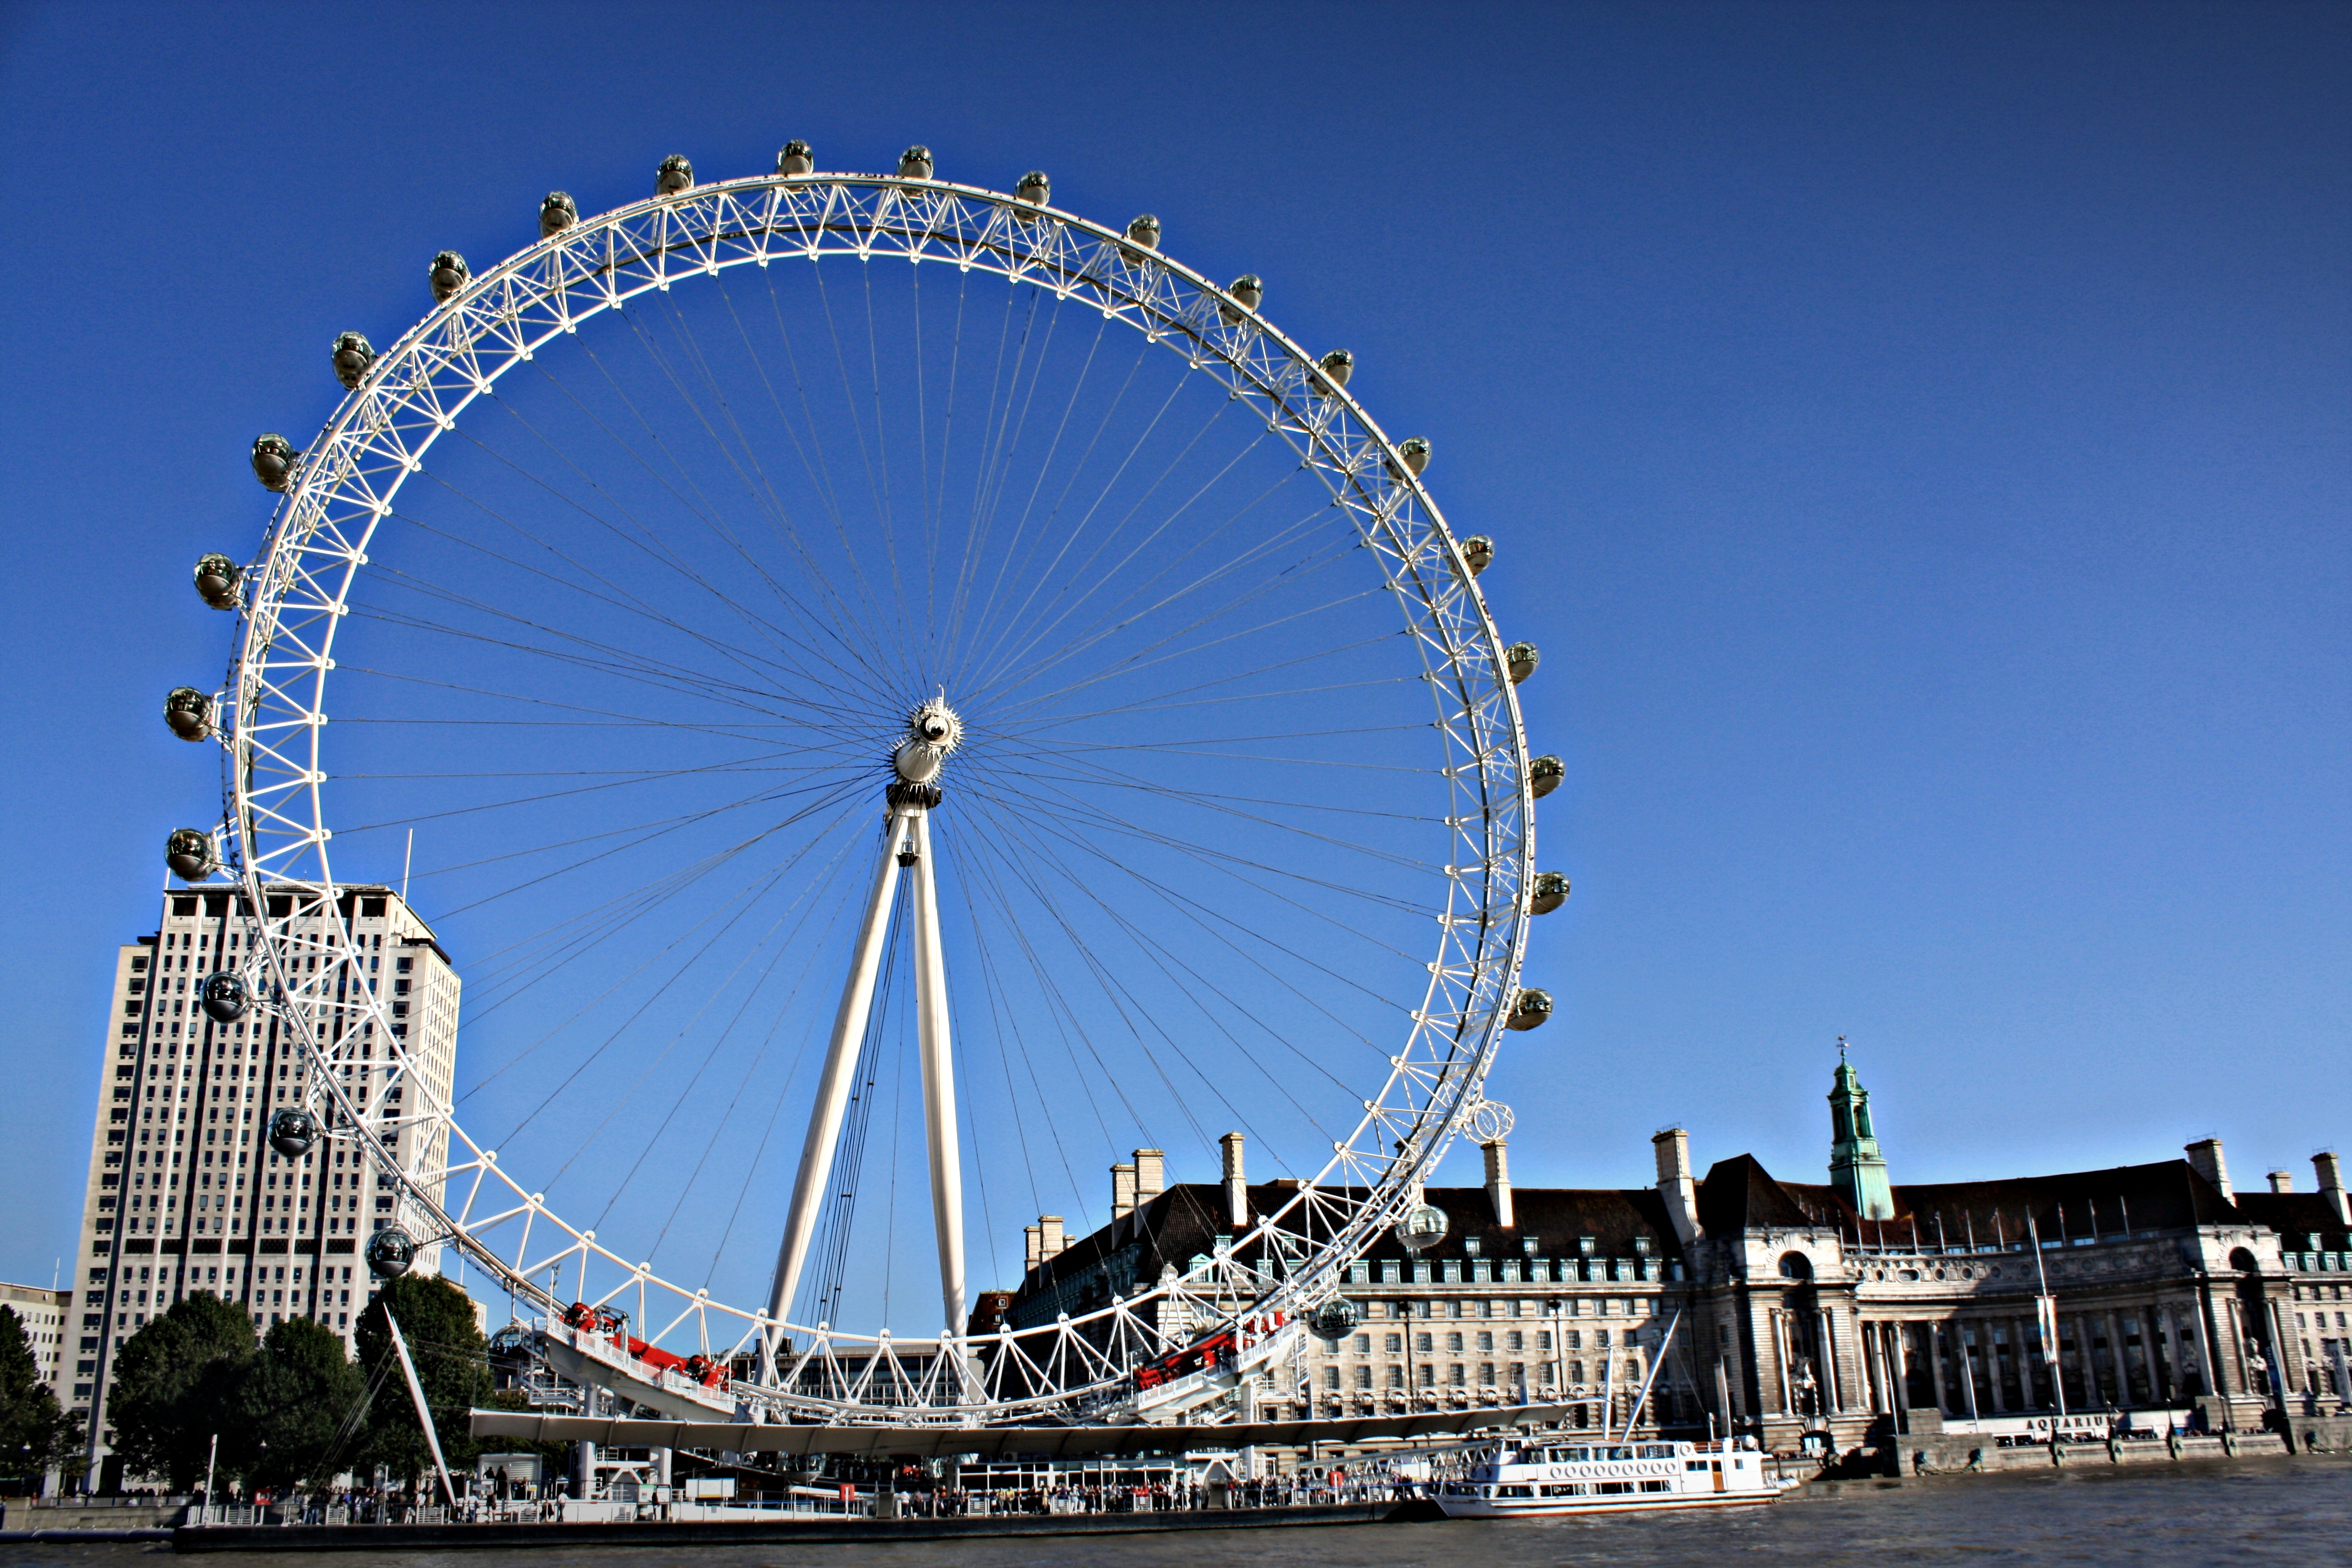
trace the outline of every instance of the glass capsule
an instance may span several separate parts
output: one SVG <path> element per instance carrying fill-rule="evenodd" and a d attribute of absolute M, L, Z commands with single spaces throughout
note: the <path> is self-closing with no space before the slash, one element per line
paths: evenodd
<path fill-rule="evenodd" d="M 193 574 L 194 584 L 205 604 L 216 609 L 234 610 L 238 605 L 237 592 L 241 580 L 241 569 L 226 555 L 218 552 L 207 552 L 197 560 Z"/>
<path fill-rule="evenodd" d="M 662 195 L 673 195 L 689 189 L 695 183 L 691 163 L 684 155 L 671 154 L 662 160 L 656 174 L 656 194 Z"/>
<path fill-rule="evenodd" d="M 257 437 L 252 447 L 250 459 L 255 474 L 265 488 L 276 492 L 283 492 L 290 487 L 299 454 L 283 436 L 268 432 Z"/>
<path fill-rule="evenodd" d="M 192 742 L 207 739 L 213 732 L 211 698 L 193 688 L 175 688 L 167 695 L 164 715 L 167 725 L 177 737 Z"/>
<path fill-rule="evenodd" d="M 308 1110 L 295 1107 L 281 1107 L 272 1114 L 268 1125 L 268 1139 L 272 1148 L 288 1159 L 298 1159 L 314 1145 L 320 1134 L 317 1120 Z"/>
<path fill-rule="evenodd" d="M 415 1246 L 413 1238 L 398 1226 L 388 1226 L 374 1233 L 366 1247 L 365 1260 L 371 1271 L 381 1278 L 389 1279 L 405 1274 L 414 1263 Z"/>
<path fill-rule="evenodd" d="M 210 973 L 201 982 L 199 993 L 203 1012 L 215 1023 L 233 1023 L 243 1017 L 248 1009 L 250 999 L 249 991 L 242 976 L 231 970 Z"/>
<path fill-rule="evenodd" d="M 172 831 L 166 839 L 166 864 L 174 875 L 186 881 L 198 881 L 207 878 L 219 867 L 213 838 L 203 830 L 183 827 Z"/>
<path fill-rule="evenodd" d="M 453 250 L 446 250 L 436 254 L 428 270 L 428 279 L 436 303 L 446 303 L 462 290 L 470 277 L 470 271 L 464 258 Z"/>

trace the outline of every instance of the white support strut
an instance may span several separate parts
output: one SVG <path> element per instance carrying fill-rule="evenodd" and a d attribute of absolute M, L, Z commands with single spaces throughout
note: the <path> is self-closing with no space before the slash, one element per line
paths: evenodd
<path fill-rule="evenodd" d="M 952 1047 L 928 810 L 916 812 L 910 823 L 915 851 L 914 925 L 921 1067 L 925 1096 L 926 1128 L 945 1327 L 953 1336 L 963 1336 L 967 1322 L 961 1171 Z"/>
<path fill-rule="evenodd" d="M 920 808 L 896 805 L 888 819 L 876 873 L 857 936 L 812 1113 L 772 1283 L 767 1316 L 779 1322 L 786 1319 L 806 1262 L 809 1246 L 824 1201 L 835 1150 L 854 1084 L 856 1066 L 870 1011 L 900 868 L 898 852 L 910 832 L 907 818 Z M 762 1360 L 772 1358 L 772 1336 L 763 1342 Z"/>

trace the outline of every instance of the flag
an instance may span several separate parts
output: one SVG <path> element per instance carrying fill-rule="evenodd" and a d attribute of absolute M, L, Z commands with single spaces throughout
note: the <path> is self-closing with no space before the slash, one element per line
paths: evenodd
<path fill-rule="evenodd" d="M 2044 1294 L 2036 1297 L 2036 1316 L 2042 1356 L 2047 1365 L 2055 1368 L 2059 1361 L 2059 1332 L 2055 1297 Z"/>

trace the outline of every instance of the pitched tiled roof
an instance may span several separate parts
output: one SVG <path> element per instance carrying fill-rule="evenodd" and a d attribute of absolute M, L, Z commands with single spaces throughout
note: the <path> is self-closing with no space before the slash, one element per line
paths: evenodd
<path fill-rule="evenodd" d="M 2252 1222 L 2263 1225 L 2289 1238 L 2290 1250 L 2305 1250 L 2299 1237 L 2318 1234 L 2323 1239 L 2316 1250 L 2337 1251 L 2352 1249 L 2352 1232 L 2336 1212 L 2332 1200 L 2318 1193 L 2241 1192 L 2236 1194 L 2238 1210 Z"/>

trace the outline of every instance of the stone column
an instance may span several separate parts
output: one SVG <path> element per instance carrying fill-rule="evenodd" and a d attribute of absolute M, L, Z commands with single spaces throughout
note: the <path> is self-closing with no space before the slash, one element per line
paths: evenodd
<path fill-rule="evenodd" d="M 1847 1407 L 1843 1380 L 1840 1373 L 1837 1345 L 1832 1326 L 1832 1314 L 1827 1308 L 1817 1309 L 1817 1324 L 1825 1386 L 1822 1391 L 1827 1409 L 1832 1413 L 1843 1413 Z"/>
<path fill-rule="evenodd" d="M 1941 1321 L 1928 1324 L 1928 1335 L 1931 1358 L 1931 1372 L 1937 1405 L 1939 1411 L 1948 1413 L 1948 1385 L 1944 1351 L 1947 1325 Z"/>
<path fill-rule="evenodd" d="M 2001 1343 L 2009 1340 L 2009 1319 L 1985 1319 L 1985 1342 L 1977 1349 L 1985 1351 L 1985 1393 L 1991 1400 L 1993 1415 L 2008 1415 L 2013 1405 L 2009 1405 L 2009 1391 L 2001 1383 Z M 2009 1363 L 2015 1367 L 2018 1357 L 2017 1344 L 2009 1344 Z"/>
<path fill-rule="evenodd" d="M 1886 1343 L 1879 1336 L 1883 1327 L 1856 1319 L 1853 1322 L 1863 1337 L 1863 1375 L 1870 1385 L 1870 1409 L 1878 1415 L 1888 1415 L 1896 1407 L 1886 1394 Z"/>
<path fill-rule="evenodd" d="M 2110 1341 L 2117 1382 L 2116 1405 L 2120 1408 L 2129 1408 L 2133 1402 L 2127 1339 L 2123 1328 L 2123 1317 L 2120 1309 L 2111 1308 L 2104 1314 L 2109 1325 Z"/>

